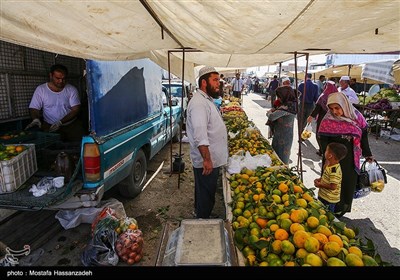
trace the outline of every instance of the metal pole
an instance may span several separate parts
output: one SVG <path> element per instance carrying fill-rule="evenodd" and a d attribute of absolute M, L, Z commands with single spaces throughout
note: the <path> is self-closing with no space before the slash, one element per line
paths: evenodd
<path fill-rule="evenodd" d="M 169 90 L 168 88 L 169 94 L 169 98 L 170 116 L 170 133 L 171 137 L 170 142 L 170 176 L 172 175 L 173 169 L 173 164 L 172 159 L 173 155 L 172 154 L 173 150 L 172 135 L 172 107 L 171 88 L 171 71 L 170 60 L 170 56 L 171 52 L 169 50 L 168 52 L 168 72 Z"/>
<path fill-rule="evenodd" d="M 303 118 L 302 115 L 303 115 L 304 107 L 306 92 L 306 85 L 307 77 L 308 63 L 309 53 L 305 53 L 306 59 L 306 65 L 304 82 L 304 86 L 301 103 L 301 108 L 298 112 L 298 140 L 299 146 L 298 157 L 297 168 L 299 173 L 300 171 L 300 176 L 302 182 L 303 180 L 302 157 L 302 138 L 301 138 Z M 296 81 L 297 79 L 297 52 L 295 52 L 295 61 Z M 296 88 L 297 86 L 297 80 L 296 82 Z"/>
<path fill-rule="evenodd" d="M 181 121 L 179 127 L 179 149 L 179 153 L 178 157 L 180 158 L 180 164 L 182 164 L 182 129 L 184 117 L 184 110 L 183 106 L 185 91 L 184 78 L 185 78 L 184 74 L 185 70 L 184 64 L 185 66 L 185 50 L 183 47 L 182 52 L 182 86 L 181 105 Z M 178 189 L 180 189 L 180 174 L 181 174 L 180 170 L 181 166 L 179 166 L 178 177 Z"/>

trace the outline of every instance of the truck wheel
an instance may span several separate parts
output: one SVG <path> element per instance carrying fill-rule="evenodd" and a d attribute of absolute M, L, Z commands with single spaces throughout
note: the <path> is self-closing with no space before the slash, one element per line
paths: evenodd
<path fill-rule="evenodd" d="M 119 191 L 122 196 L 130 198 L 134 198 L 141 193 L 146 177 L 147 173 L 147 160 L 145 154 L 143 150 L 139 150 L 136 155 L 132 167 L 130 174 L 122 181 L 118 185 Z"/>

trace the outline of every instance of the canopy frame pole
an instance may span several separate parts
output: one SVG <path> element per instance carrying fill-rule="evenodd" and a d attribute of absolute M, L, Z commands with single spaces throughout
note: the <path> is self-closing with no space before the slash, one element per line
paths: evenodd
<path fill-rule="evenodd" d="M 170 177 L 173 173 L 173 164 L 172 160 L 173 156 L 172 130 L 172 100 L 171 95 L 172 97 L 171 90 L 171 53 L 176 52 L 182 52 L 182 73 L 181 77 L 182 83 L 181 110 L 181 121 L 179 127 L 179 137 L 180 135 L 179 144 L 179 155 L 176 156 L 180 158 L 182 157 L 182 131 L 183 117 L 184 119 L 183 104 L 185 87 L 184 82 L 185 74 L 184 76 L 185 68 L 185 52 L 200 52 L 202 51 L 190 48 L 183 48 L 181 49 L 168 50 L 168 70 L 169 94 L 170 118 L 170 129 L 171 133 L 170 148 Z M 180 171 L 176 173 L 178 173 L 178 189 L 180 189 Z"/>
<path fill-rule="evenodd" d="M 364 91 L 363 98 L 363 105 L 365 106 L 366 105 L 365 102 L 367 91 L 366 93 L 367 82 L 367 78 L 363 78 L 363 86 L 364 90 L 362 91 Z M 362 113 L 364 113 L 364 108 L 363 106 L 362 109 Z"/>
<path fill-rule="evenodd" d="M 183 44 L 176 38 L 173 34 L 163 23 L 159 18 L 152 8 L 150 6 L 147 1 L 148 0 L 139 0 L 140 2 L 160 27 L 162 32 L 162 39 L 164 39 L 163 35 L 163 31 L 164 31 L 182 48 L 184 48 Z"/>
<path fill-rule="evenodd" d="M 172 107 L 171 88 L 171 70 L 170 72 L 171 67 L 170 62 L 170 57 L 171 53 L 172 52 L 168 51 L 167 63 L 168 65 L 168 77 L 169 89 L 168 87 L 169 97 L 168 95 L 170 111 L 169 117 L 170 119 L 170 131 L 171 135 L 170 144 L 170 176 L 172 175 L 173 171 L 173 165 L 172 160 L 173 154 L 172 156 L 173 151 L 172 138 Z M 178 189 L 179 187 L 179 179 L 178 181 Z"/>
<path fill-rule="evenodd" d="M 302 96 L 301 104 L 301 108 L 302 109 L 298 110 L 297 116 L 298 124 L 298 143 L 299 147 L 298 151 L 297 170 L 300 176 L 302 182 L 303 180 L 303 176 L 302 155 L 302 140 L 301 136 L 302 132 L 302 123 L 303 121 L 302 114 L 304 110 L 304 105 L 306 93 L 306 86 L 307 76 L 309 57 L 309 53 L 300 53 L 305 55 L 306 61 L 305 75 L 304 82 L 304 88 Z M 300 52 L 294 52 L 295 68 L 295 73 L 296 95 L 298 95 L 297 78 L 297 54 Z"/>

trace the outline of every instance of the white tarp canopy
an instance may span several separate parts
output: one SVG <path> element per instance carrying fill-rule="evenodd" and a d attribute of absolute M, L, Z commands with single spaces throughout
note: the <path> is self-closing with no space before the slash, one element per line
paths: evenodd
<path fill-rule="evenodd" d="M 394 72 L 394 66 L 399 64 L 400 60 L 389 60 L 385 61 L 382 61 L 374 62 L 363 64 L 362 68 L 362 72 L 361 74 L 362 78 L 367 78 L 382 82 L 382 83 L 391 84 L 400 83 L 400 81 L 396 81 L 395 79 Z"/>
<path fill-rule="evenodd" d="M 188 78 L 192 79 L 194 74 L 189 72 L 197 65 L 209 65 L 219 67 L 247 67 L 273 64 L 293 58 L 293 52 L 306 52 L 312 54 L 329 53 L 367 53 L 397 51 L 400 46 L 400 0 L 394 0 L 305 0 L 225 1 L 178 0 L 174 1 L 158 0 L 144 1 L 109 1 L 87 0 L 53 1 L 31 0 L 20 1 L 10 0 L 0 0 L 0 40 L 61 54 L 88 59 L 109 60 L 123 60 L 149 57 L 163 67 L 167 65 L 167 50 L 182 48 L 189 48 L 201 51 L 185 53 L 185 72 Z M 182 53 L 175 52 L 170 55 L 176 58 L 170 67 L 176 75 L 181 66 Z"/>
<path fill-rule="evenodd" d="M 322 70 L 308 71 L 314 75 L 317 80 L 320 75 L 323 75 L 328 78 L 337 77 L 337 78 L 346 75 L 356 79 L 358 83 L 363 83 L 366 77 L 366 83 L 371 84 L 380 84 L 384 83 L 391 84 L 400 84 L 400 60 L 389 60 L 387 61 L 372 62 L 363 64 L 343 65 L 336 66 L 327 68 Z"/>

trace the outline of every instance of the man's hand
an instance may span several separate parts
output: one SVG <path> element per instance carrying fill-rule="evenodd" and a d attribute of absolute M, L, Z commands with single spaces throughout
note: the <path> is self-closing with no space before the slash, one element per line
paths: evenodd
<path fill-rule="evenodd" d="M 213 169 L 212 161 L 210 159 L 208 160 L 203 160 L 203 170 L 202 175 L 210 175 L 212 173 Z"/>
<path fill-rule="evenodd" d="M 58 122 L 53 123 L 50 128 L 49 131 L 49 132 L 53 132 L 58 130 L 62 124 L 62 122 L 60 121 L 56 121 Z"/>
<path fill-rule="evenodd" d="M 40 128 L 41 128 L 41 122 L 40 120 L 36 118 L 37 119 L 35 119 L 29 124 L 25 127 L 25 130 L 32 128 L 32 127 L 37 126 Z"/>
<path fill-rule="evenodd" d="M 307 119 L 307 123 L 311 123 L 313 119 L 313 117 L 309 116 Z"/>

